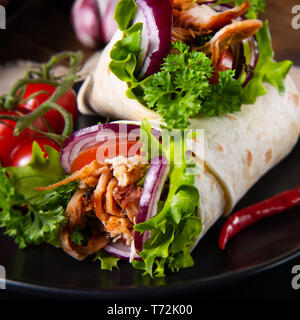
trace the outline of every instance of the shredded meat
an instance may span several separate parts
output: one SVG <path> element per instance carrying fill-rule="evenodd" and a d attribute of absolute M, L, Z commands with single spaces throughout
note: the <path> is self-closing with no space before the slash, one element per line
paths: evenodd
<path fill-rule="evenodd" d="M 105 204 L 105 208 L 106 212 L 112 215 L 119 216 L 121 216 L 121 209 L 117 207 L 113 197 L 113 192 L 115 188 L 118 184 L 118 180 L 114 177 L 109 183 L 107 189 L 105 199 L 106 199 Z"/>
<path fill-rule="evenodd" d="M 183 42 L 187 42 L 190 41 L 196 37 L 201 35 L 201 32 L 196 30 L 188 29 L 183 28 L 179 26 L 176 26 L 172 28 L 172 41 L 176 41 L 178 40 Z"/>
<path fill-rule="evenodd" d="M 125 211 L 127 215 L 131 222 L 134 222 L 134 219 L 138 213 L 139 201 L 142 194 L 142 188 L 139 187 L 135 185 L 131 185 L 124 187 L 118 186 L 114 189 L 113 193 L 113 197 L 114 199 L 122 209 L 123 213 Z"/>
<path fill-rule="evenodd" d="M 79 226 L 85 222 L 86 215 L 85 214 L 89 206 L 86 195 L 86 190 L 79 189 L 75 193 L 71 199 L 67 207 L 66 212 L 66 222 L 61 231 L 60 236 L 62 246 L 63 250 L 71 256 L 79 260 L 83 260 L 88 256 L 95 253 L 105 246 L 108 242 L 105 235 L 102 231 L 99 224 L 97 228 L 93 224 L 93 234 L 91 238 L 86 246 L 79 245 L 75 243 L 71 240 L 71 235 L 75 228 Z"/>
<path fill-rule="evenodd" d="M 68 223 L 69 229 L 75 229 L 75 227 L 81 223 L 83 216 L 84 213 L 83 208 L 83 204 L 85 191 L 83 190 L 77 190 L 71 199 L 66 209 L 66 218 Z"/>
<path fill-rule="evenodd" d="M 95 177 L 100 175 L 103 169 L 103 164 L 99 164 L 96 160 L 85 166 L 83 168 L 78 171 L 75 172 L 71 175 L 65 179 L 54 184 L 49 186 L 43 187 L 35 187 L 35 190 L 40 191 L 44 191 L 51 190 L 76 180 L 84 180 L 89 177 L 93 176 Z"/>
<path fill-rule="evenodd" d="M 110 241 L 106 237 L 106 235 L 98 229 L 94 227 L 93 235 L 86 246 L 81 246 L 73 242 L 71 239 L 72 230 L 71 230 L 66 226 L 64 226 L 61 231 L 60 236 L 61 244 L 64 251 L 68 254 L 74 258 L 78 260 L 83 260 L 90 255 L 97 252 L 106 245 Z"/>
<path fill-rule="evenodd" d="M 115 200 L 114 196 L 116 187 L 117 189 L 119 180 L 115 177 L 114 178 L 110 168 L 106 167 L 107 169 L 103 171 L 101 175 L 97 186 L 92 196 L 94 204 L 94 208 L 96 216 L 103 224 L 105 230 L 110 237 L 115 241 L 119 239 L 125 240 L 126 244 L 130 245 L 133 238 L 133 221 L 129 218 L 133 215 L 131 207 L 136 204 L 127 205 L 129 211 L 125 213 L 121 206 L 117 207 L 118 203 Z M 132 214 L 129 217 L 129 212 Z"/>
<path fill-rule="evenodd" d="M 127 217 L 117 217 L 109 214 L 103 211 L 99 216 L 99 220 L 103 223 L 104 227 L 105 230 L 110 237 L 113 238 L 113 241 L 116 241 L 123 238 L 128 246 L 131 244 L 133 237 L 133 225 Z"/>
<path fill-rule="evenodd" d="M 253 19 L 249 20 L 239 21 L 226 26 L 216 33 L 210 41 L 200 48 L 200 50 L 205 52 L 206 54 L 210 54 L 214 66 L 217 64 L 221 53 L 232 45 L 241 41 L 251 36 L 257 32 L 262 26 L 262 22 L 259 20 Z"/>
<path fill-rule="evenodd" d="M 141 161 L 141 157 L 126 158 L 121 156 L 120 156 L 115 159 L 116 160 L 111 162 L 111 164 L 113 171 L 113 175 L 117 178 L 118 182 L 118 185 L 123 186 L 131 185 L 136 183 L 144 177 L 147 164 Z"/>
<path fill-rule="evenodd" d="M 182 10 L 180 16 L 179 21 L 180 25 L 186 28 L 186 29 L 191 28 L 198 30 L 204 31 L 211 30 L 217 30 L 222 28 L 226 25 L 232 22 L 232 20 L 237 18 L 242 15 L 247 11 L 250 6 L 249 2 L 246 1 L 240 6 L 227 10 L 224 12 L 217 12 L 209 6 L 205 5 L 199 5 L 195 3 L 186 10 Z"/>
<path fill-rule="evenodd" d="M 103 171 L 100 177 L 96 188 L 93 194 L 93 197 L 95 212 L 100 221 L 102 216 L 101 216 L 104 211 L 103 206 L 103 201 L 104 195 L 106 192 L 107 186 L 112 177 L 112 173 L 110 169 L 106 166 Z"/>

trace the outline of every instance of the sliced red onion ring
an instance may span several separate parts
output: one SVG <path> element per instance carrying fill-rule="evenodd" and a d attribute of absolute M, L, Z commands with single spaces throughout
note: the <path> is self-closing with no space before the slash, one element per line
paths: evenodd
<path fill-rule="evenodd" d="M 105 246 L 104 249 L 106 252 L 110 253 L 119 258 L 126 260 L 132 259 L 137 260 L 141 260 L 141 257 L 136 253 L 132 256 L 131 250 L 132 250 L 130 246 L 127 246 L 119 242 L 115 242 L 117 243 L 111 243 Z"/>
<path fill-rule="evenodd" d="M 139 62 L 142 66 L 138 76 L 139 79 L 145 78 L 155 73 L 159 70 L 164 58 L 166 57 L 169 52 L 171 44 L 172 16 L 172 7 L 169 0 L 135 0 L 138 7 L 137 15 L 133 23 L 143 22 L 142 45 L 142 49 L 139 58 L 138 57 Z"/>
<path fill-rule="evenodd" d="M 71 17 L 75 33 L 77 38 L 84 46 L 94 48 L 98 47 L 101 44 L 109 42 L 111 40 L 112 36 L 118 28 L 115 20 L 114 19 L 114 11 L 118 0 L 76 0 L 72 7 L 71 13 Z"/>
<path fill-rule="evenodd" d="M 158 202 L 161 196 L 162 191 L 169 172 L 169 165 L 168 161 L 165 157 L 159 156 L 151 159 L 151 164 L 148 170 L 143 188 L 143 192 L 141 198 L 140 197 L 139 210 L 136 219 L 136 224 L 144 222 L 155 216 L 157 212 Z M 138 253 L 143 250 L 143 245 L 145 241 L 149 238 L 151 232 L 145 232 L 142 234 L 139 232 L 135 232 L 134 238 L 135 247 Z"/>
<path fill-rule="evenodd" d="M 101 19 L 101 24 L 102 30 L 101 28 L 102 39 L 104 43 L 108 43 L 112 38 L 112 37 L 118 28 L 117 22 L 114 19 L 114 14 L 116 6 L 119 0 L 97 0 Z"/>
<path fill-rule="evenodd" d="M 109 123 L 96 125 L 79 130 L 70 135 L 65 141 L 62 146 L 61 163 L 62 166 L 66 172 L 66 173 L 70 173 L 71 166 L 73 162 L 77 157 L 81 153 L 98 145 L 105 141 L 110 139 L 121 138 L 127 139 L 129 141 L 137 141 L 140 135 L 140 127 L 139 125 L 124 123 Z M 152 133 L 156 138 L 160 138 L 161 134 L 158 130 L 152 129 Z"/>
<path fill-rule="evenodd" d="M 131 139 L 138 138 L 140 130 L 140 126 L 132 124 L 107 123 L 93 126 L 85 128 L 75 132 L 68 137 L 65 141 L 62 147 L 61 163 L 64 170 L 68 173 L 70 173 L 72 163 L 77 156 L 84 151 L 89 149 L 95 146 L 100 144 L 106 140 L 110 133 L 119 138 L 123 136 Z M 100 135 L 103 134 L 103 137 Z"/>

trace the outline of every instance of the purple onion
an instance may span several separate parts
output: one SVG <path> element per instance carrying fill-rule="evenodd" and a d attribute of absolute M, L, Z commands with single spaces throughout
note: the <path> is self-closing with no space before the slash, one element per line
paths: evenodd
<path fill-rule="evenodd" d="M 139 210 L 136 219 L 136 224 L 144 222 L 155 216 L 157 212 L 158 202 L 161 196 L 162 191 L 169 172 L 169 165 L 168 161 L 165 157 L 159 156 L 151 159 L 151 163 L 146 176 L 143 188 L 143 192 L 141 198 L 140 197 Z M 134 235 L 134 241 L 136 250 L 139 252 L 143 250 L 143 245 L 150 235 L 150 232 L 145 232 L 142 234 L 136 231 Z"/>
<path fill-rule="evenodd" d="M 169 0 L 135 0 L 138 7 L 136 18 L 133 23 L 141 22 L 143 23 L 142 44 L 142 49 L 138 59 L 141 66 L 138 77 L 140 79 L 145 78 L 159 71 L 161 65 L 164 59 L 170 51 L 171 43 L 172 17 L 172 7 Z"/>
<path fill-rule="evenodd" d="M 131 257 L 130 258 L 131 252 L 131 247 L 129 246 L 127 246 L 119 242 L 115 242 L 117 243 L 110 243 L 104 247 L 104 250 L 109 253 L 112 254 L 117 257 L 125 260 L 129 260 Z M 141 257 L 137 254 L 136 254 L 133 256 L 134 260 L 141 260 Z"/>
<path fill-rule="evenodd" d="M 73 5 L 71 12 L 71 16 L 74 29 L 76 35 L 78 39 L 84 46 L 94 48 L 98 47 L 102 43 L 107 43 L 111 38 L 114 33 L 117 29 L 117 23 L 115 22 L 113 17 L 116 4 L 117 4 L 118 0 L 76 0 Z"/>
<path fill-rule="evenodd" d="M 117 4 L 119 0 L 97 0 L 98 4 L 98 7 L 100 12 L 102 32 L 102 39 L 104 43 L 108 43 L 112 38 L 112 37 L 118 28 L 117 22 L 115 21 L 114 16 L 115 9 Z"/>
<path fill-rule="evenodd" d="M 98 145 L 107 140 L 109 140 L 110 134 L 112 139 L 119 138 L 129 139 L 134 142 L 140 135 L 140 127 L 139 125 L 124 123 L 114 123 L 109 123 L 96 125 L 79 130 L 71 134 L 64 142 L 62 148 L 61 160 L 61 164 L 64 169 L 66 173 L 70 173 L 71 166 L 73 162 L 79 154 Z M 152 133 L 156 138 L 160 138 L 161 134 L 158 130 L 152 129 Z"/>
<path fill-rule="evenodd" d="M 139 132 L 140 126 L 131 124 L 120 123 L 109 123 L 105 124 L 101 124 L 85 128 L 75 132 L 68 137 L 65 141 L 62 147 L 61 164 L 64 169 L 67 173 L 70 173 L 72 163 L 79 154 L 97 145 L 109 137 L 110 132 L 113 136 L 112 138 L 119 137 L 129 137 L 127 136 L 134 137 L 132 136 L 139 137 Z M 101 134 L 103 134 L 103 140 L 101 140 Z"/>

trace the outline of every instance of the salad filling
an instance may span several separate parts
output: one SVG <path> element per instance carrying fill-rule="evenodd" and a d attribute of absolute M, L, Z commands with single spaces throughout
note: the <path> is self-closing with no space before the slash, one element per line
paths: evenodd
<path fill-rule="evenodd" d="M 124 148 L 124 136 L 120 133 L 114 141 L 106 140 L 99 144 L 96 137 L 101 140 L 105 137 L 105 126 L 115 130 L 122 131 L 122 125 L 115 124 L 98 125 L 96 130 L 92 128 L 87 128 L 78 133 L 74 133 L 75 140 L 71 139 L 65 145 L 62 152 L 61 161 L 70 158 L 66 155 L 73 154 L 73 150 L 77 150 L 77 157 L 64 163 L 64 167 L 74 169 L 73 163 L 77 163 L 77 170 L 67 177 L 53 184 L 42 187 L 34 187 L 37 192 L 47 192 L 64 187 L 71 183 L 76 183 L 77 187 L 66 207 L 65 216 L 65 221 L 60 230 L 60 240 L 63 250 L 71 256 L 79 260 L 83 260 L 90 255 L 98 254 L 101 249 L 108 252 L 114 256 L 129 260 L 136 268 L 144 270 L 151 275 L 155 272 L 164 275 L 164 264 L 173 271 L 193 264 L 190 252 L 202 228 L 201 219 L 198 215 L 199 195 L 198 191 L 194 186 L 194 173 L 187 173 L 186 169 L 195 167 L 191 158 L 185 159 L 185 147 L 181 137 L 164 144 L 165 139 L 169 136 L 168 130 L 159 137 L 154 135 L 151 127 L 145 119 L 140 126 L 132 126 L 133 130 L 139 129 L 139 134 L 134 137 L 140 139 L 135 143 L 128 137 L 128 147 Z M 184 241 L 180 240 L 180 245 L 175 241 L 177 237 L 181 238 L 184 227 L 190 228 L 190 218 L 194 224 L 188 238 Z M 88 141 L 92 144 L 85 151 L 78 151 L 78 147 Z M 86 158 L 87 150 L 99 149 L 96 153 L 90 153 L 90 159 Z M 99 157 L 100 151 L 104 152 L 108 157 Z M 118 153 L 110 154 L 109 148 L 114 149 Z"/>

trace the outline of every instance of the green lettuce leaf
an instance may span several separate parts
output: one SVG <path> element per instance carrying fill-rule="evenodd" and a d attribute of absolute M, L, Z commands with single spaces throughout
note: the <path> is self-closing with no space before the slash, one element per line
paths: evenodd
<path fill-rule="evenodd" d="M 33 189 L 38 186 L 46 186 L 54 183 L 61 178 L 65 176 L 65 172 L 62 167 L 60 163 L 60 153 L 54 149 L 48 146 L 44 146 L 48 154 L 48 158 L 44 158 L 44 153 L 36 142 L 34 142 L 33 145 L 32 159 L 30 163 L 23 167 L 7 167 L 6 170 L 10 177 L 9 181 L 14 187 L 16 193 L 23 195 L 27 199 L 34 198 L 35 196 L 40 194 L 40 192 Z"/>
<path fill-rule="evenodd" d="M 143 25 L 142 23 L 137 23 L 131 27 L 131 28 L 124 32 L 124 37 L 120 40 L 116 42 L 111 51 L 110 54 L 112 60 L 110 63 L 110 69 L 120 80 L 128 82 L 137 82 L 134 73 L 137 63 L 137 56 L 140 50 L 141 36 Z"/>
<path fill-rule="evenodd" d="M 124 31 L 128 28 L 134 14 L 137 8 L 136 4 L 134 0 L 120 0 L 117 4 L 115 9 L 114 18 L 117 23 L 120 30 Z"/>
<path fill-rule="evenodd" d="M 259 57 L 257 65 L 255 69 L 253 77 L 251 79 L 244 89 L 242 95 L 242 99 L 243 103 L 248 104 L 254 104 L 257 98 L 258 97 L 263 95 L 267 92 L 263 85 L 263 82 L 268 82 L 278 90 L 281 95 L 285 89 L 284 84 L 284 80 L 290 69 L 292 65 L 292 61 L 286 60 L 279 62 L 274 61 L 274 53 L 272 49 L 271 38 L 271 34 L 270 36 L 268 21 L 265 21 L 262 28 L 256 33 L 256 37 L 258 44 L 259 53 Z"/>
<path fill-rule="evenodd" d="M 114 267 L 115 268 L 118 268 L 118 262 L 120 259 L 114 256 L 109 254 L 103 250 L 100 250 L 96 255 L 93 261 L 100 260 L 101 266 L 101 270 L 107 270 L 112 271 Z"/>
<path fill-rule="evenodd" d="M 66 207 L 77 187 L 77 183 L 71 183 L 58 188 L 54 190 L 39 192 L 34 189 L 34 187 L 50 184 L 64 178 L 65 173 L 60 164 L 60 153 L 50 147 L 45 146 L 49 157 L 44 160 L 44 154 L 36 142 L 34 143 L 32 160 L 27 166 L 16 168 L 11 167 L 5 168 L 0 167 L 0 226 L 5 228 L 5 234 L 14 238 L 15 241 L 21 249 L 31 244 L 38 244 L 46 242 L 56 246 L 60 245 L 59 236 L 60 227 L 65 221 L 65 211 Z"/>
<path fill-rule="evenodd" d="M 143 25 L 142 23 L 137 23 L 129 27 L 131 21 L 137 8 L 135 1 L 131 0 L 120 0 L 116 7 L 115 13 L 114 17 L 118 24 L 120 30 L 123 31 L 123 35 L 122 39 L 118 41 L 114 44 L 112 49 L 110 53 L 111 60 L 109 67 L 112 73 L 116 76 L 122 81 L 128 82 L 128 86 L 138 82 L 134 74 L 136 70 L 137 66 L 137 58 L 139 53 L 141 49 L 141 41 Z"/>
<path fill-rule="evenodd" d="M 169 185 L 169 190 L 167 198 L 157 215 L 146 221 L 135 226 L 135 230 L 141 232 L 151 231 L 150 237 L 144 244 L 144 249 L 140 254 L 144 261 L 133 261 L 133 266 L 151 276 L 161 277 L 165 275 L 165 271 L 166 267 L 174 271 L 178 271 L 179 269 L 192 266 L 194 263 L 190 253 L 192 247 L 202 229 L 201 218 L 196 215 L 199 202 L 199 192 L 194 186 L 194 175 L 188 174 L 186 170 L 196 166 L 193 162 L 185 159 L 182 150 L 186 148 L 181 146 L 176 146 L 176 138 L 168 145 L 163 143 L 164 148 L 163 155 L 167 157 L 170 162 Z M 148 145 L 151 140 L 155 139 L 151 133 L 151 128 L 145 119 L 141 125 L 141 131 L 147 132 L 148 140 L 144 143 Z M 183 156 L 180 162 L 174 161 L 174 154 L 180 152 Z M 141 140 L 145 140 L 146 137 L 141 136 Z"/>

